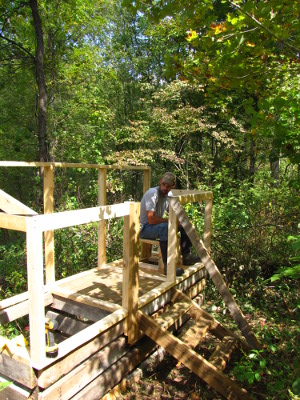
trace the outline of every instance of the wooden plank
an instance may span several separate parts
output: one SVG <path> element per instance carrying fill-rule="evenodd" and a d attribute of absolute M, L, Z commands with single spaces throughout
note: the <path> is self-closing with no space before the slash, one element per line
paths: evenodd
<path fill-rule="evenodd" d="M 109 329 L 118 324 L 119 322 L 124 321 L 127 316 L 127 310 L 119 309 L 112 314 L 96 322 L 88 327 L 62 342 L 58 346 L 59 350 L 58 355 L 55 359 L 55 361 L 59 360 L 79 347 L 93 339 L 100 334 L 105 332 Z M 34 368 L 41 370 L 42 369 L 54 362 L 54 359 L 47 359 L 43 361 L 45 362 L 39 364 L 35 363 L 32 364 Z"/>
<path fill-rule="evenodd" d="M 177 238 L 178 224 L 177 217 L 174 211 L 170 207 L 169 211 L 168 230 L 168 247 L 167 270 L 167 281 L 170 283 L 176 283 L 176 269 L 179 255 L 177 242 Z"/>
<path fill-rule="evenodd" d="M 71 336 L 81 331 L 91 325 L 91 322 L 84 322 L 77 319 L 72 318 L 63 314 L 58 313 L 51 310 L 48 310 L 46 316 L 52 320 L 55 320 L 58 324 L 56 330 L 60 332 L 64 335 Z"/>
<path fill-rule="evenodd" d="M 152 341 L 145 337 L 142 339 L 128 351 L 128 353 L 114 364 L 95 379 L 89 383 L 86 387 L 75 395 L 71 400 L 93 400 L 102 398 L 102 396 L 119 383 L 125 377 L 139 364 L 155 350 L 157 346 Z"/>
<path fill-rule="evenodd" d="M 53 230 L 44 232 L 45 246 L 45 279 L 46 283 L 54 283 L 55 281 L 54 251 L 54 234 Z M 43 167 L 44 177 L 44 192 L 43 196 L 44 200 L 44 214 L 53 214 L 53 204 L 54 200 L 53 198 L 54 188 L 53 169 L 53 165 Z"/>
<path fill-rule="evenodd" d="M 205 206 L 204 223 L 203 238 L 203 242 L 208 252 L 209 253 L 210 253 L 211 247 L 211 236 L 212 216 L 212 199 L 207 199 L 209 200 L 205 200 Z"/>
<path fill-rule="evenodd" d="M 212 319 L 206 319 L 202 318 L 195 321 L 195 322 L 187 331 L 182 333 L 179 337 L 183 343 L 194 349 L 200 342 L 205 336 L 209 330 L 212 323 Z"/>
<path fill-rule="evenodd" d="M 44 302 L 42 300 L 44 296 L 43 256 L 43 241 L 41 228 L 36 220 L 37 217 L 27 218 L 27 233 L 26 237 L 27 253 L 27 276 L 29 300 L 30 340 L 30 353 L 32 361 L 36 363 L 42 363 L 46 356 L 45 333 L 45 317 Z"/>
<path fill-rule="evenodd" d="M 91 356 L 86 360 L 45 390 L 39 394 L 39 399 L 52 400 L 68 400 L 77 393 L 100 374 L 103 372 L 127 353 L 128 349 L 126 345 L 126 337 L 121 337 L 102 349 L 98 352 Z"/>
<path fill-rule="evenodd" d="M 190 301 L 185 301 L 187 302 L 181 301 L 183 302 L 177 302 L 171 306 L 171 308 L 160 316 L 155 319 L 155 322 L 165 329 L 167 329 L 171 326 L 181 317 L 188 312 L 192 305 Z"/>
<path fill-rule="evenodd" d="M 98 267 L 104 266 L 106 262 L 106 222 L 107 221 L 103 220 L 98 222 Z M 99 167 L 98 174 L 98 206 L 106 206 L 106 186 L 107 174 L 107 170 Z"/>
<path fill-rule="evenodd" d="M 84 224 L 96 222 L 103 220 L 114 218 L 122 217 L 129 214 L 129 206 L 127 202 L 122 204 L 115 204 L 113 205 L 96 207 L 78 210 L 65 211 L 51 214 L 52 215 L 40 215 L 36 217 L 38 222 L 43 229 L 43 231 L 59 229 Z"/>
<path fill-rule="evenodd" d="M 245 317 L 236 303 L 225 282 L 220 272 L 209 254 L 202 241 L 198 236 L 196 231 L 178 200 L 175 198 L 170 198 L 170 205 L 174 210 L 179 220 L 189 237 L 193 245 L 206 268 L 210 276 L 217 288 L 229 310 L 236 323 L 249 344 L 251 346 L 256 349 L 260 348 L 260 346 L 248 323 L 247 322 Z"/>
<path fill-rule="evenodd" d="M 217 368 L 222 371 L 224 370 L 228 361 L 229 360 L 232 353 L 236 348 L 238 343 L 237 339 L 234 338 L 230 336 L 226 336 L 218 345 L 211 357 L 209 358 L 209 362 L 210 362 Z"/>
<path fill-rule="evenodd" d="M 53 297 L 53 301 L 51 305 L 52 309 L 62 310 L 65 312 L 80 318 L 86 318 L 91 321 L 95 322 L 107 316 L 110 312 L 105 310 L 99 309 L 98 306 L 87 305 L 55 295 Z"/>
<path fill-rule="evenodd" d="M 51 290 L 53 295 L 64 297 L 70 300 L 87 305 L 100 308 L 100 309 L 112 312 L 122 308 L 120 305 L 108 302 L 98 299 L 94 298 L 90 296 L 79 293 L 74 292 L 70 290 L 57 286 L 53 286 Z"/>
<path fill-rule="evenodd" d="M 156 324 L 154 320 L 140 311 L 138 313 L 138 321 L 140 327 L 146 334 L 149 337 L 166 350 L 174 357 L 216 390 L 228 399 L 235 400 L 239 400 L 242 398 L 246 400 L 250 400 L 251 398 L 245 389 L 241 388 L 228 378 L 214 366 L 193 350 L 191 349 L 179 339 L 171 334 L 165 329 Z"/>
<path fill-rule="evenodd" d="M 29 314 L 29 301 L 28 299 L 21 302 L 6 308 L 2 309 L 0 312 L 0 323 L 3 324 L 14 321 L 15 320 Z M 46 293 L 44 296 L 44 306 L 46 306 L 50 305 L 53 301 L 53 297 L 50 293 Z"/>
<path fill-rule="evenodd" d="M 0 355 L 0 373 L 5 376 L 9 377 L 9 379 L 13 381 L 23 385 L 28 388 L 33 389 L 37 384 L 37 380 L 33 369 L 30 364 L 29 354 L 27 359 L 18 356 L 14 354 L 14 355 L 10 357 L 2 352 Z"/>
<path fill-rule="evenodd" d="M 144 169 L 143 180 L 143 193 L 144 195 L 149 188 L 150 188 L 151 184 L 151 171 L 149 167 L 148 169 Z"/>
<path fill-rule="evenodd" d="M 26 232 L 26 218 L 22 216 L 12 215 L 6 214 L 2 212 L 0 212 L 0 228 L 25 232 Z"/>
<path fill-rule="evenodd" d="M 189 316 L 195 320 L 203 319 L 207 320 L 211 320 L 210 329 L 211 333 L 217 337 L 217 338 L 222 339 L 226 336 L 230 336 L 234 337 L 239 340 L 245 349 L 249 348 L 246 343 L 243 343 L 239 337 L 238 339 L 235 334 L 225 327 L 210 314 L 203 310 L 199 305 L 192 301 L 193 305 L 188 312 Z M 171 300 L 176 302 L 176 299 L 188 301 L 186 294 L 174 288 L 172 291 L 172 296 Z"/>
<path fill-rule="evenodd" d="M 169 197 L 175 197 L 181 204 L 192 203 L 200 202 L 212 199 L 213 195 L 211 191 L 188 190 L 175 189 L 172 190 L 172 195 Z"/>
<path fill-rule="evenodd" d="M 128 310 L 127 327 L 126 326 L 129 345 L 135 343 L 138 338 L 138 328 L 136 318 L 136 314 L 138 309 L 139 291 L 139 276 L 138 272 L 139 262 L 139 244 L 138 239 L 140 226 L 139 221 L 140 207 L 140 203 L 130 203 L 130 215 L 124 218 L 123 243 L 123 257 L 124 261 L 122 287 L 122 306 Z"/>
<path fill-rule="evenodd" d="M 38 372 L 38 385 L 42 388 L 46 388 L 58 380 L 64 375 L 68 374 L 71 370 L 116 339 L 123 334 L 124 327 L 124 323 L 120 322 L 112 327 L 108 330 L 95 337 L 94 339 L 90 341 L 85 344 L 78 347 L 72 352 L 66 356 L 48 366 L 44 369 Z"/>
<path fill-rule="evenodd" d="M 22 216 L 26 215 L 30 216 L 33 215 L 37 215 L 37 212 L 36 212 L 19 201 L 2 190 L 0 190 L 0 209 L 4 212 L 8 214 L 22 215 Z"/>
<path fill-rule="evenodd" d="M 78 163 L 56 162 L 31 162 L 9 161 L 0 161 L 0 167 L 43 167 L 52 166 L 58 168 L 80 168 L 95 169 L 104 168 L 108 169 L 127 170 L 137 170 L 146 171 L 151 168 L 146 165 L 135 166 L 121 165 L 110 165 L 92 164 Z"/>

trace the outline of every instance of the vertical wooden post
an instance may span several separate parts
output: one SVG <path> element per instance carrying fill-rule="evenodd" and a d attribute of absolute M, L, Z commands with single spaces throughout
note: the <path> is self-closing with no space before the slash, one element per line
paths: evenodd
<path fill-rule="evenodd" d="M 45 245 L 45 276 L 46 284 L 53 283 L 55 282 L 55 276 L 54 253 L 54 231 L 47 231 L 44 233 Z M 44 214 L 49 214 L 53 213 L 54 206 L 53 205 L 54 202 L 53 197 L 54 188 L 53 169 L 53 165 L 49 165 L 44 167 Z"/>
<path fill-rule="evenodd" d="M 146 191 L 150 188 L 151 182 L 151 173 L 150 169 L 146 169 L 144 170 L 143 179 L 143 193 L 144 195 Z"/>
<path fill-rule="evenodd" d="M 106 222 L 107 221 L 103 220 L 98 222 L 98 268 L 104 266 L 106 262 Z M 107 168 L 99 168 L 98 173 L 98 206 L 102 206 L 106 205 L 106 190 Z"/>
<path fill-rule="evenodd" d="M 168 250 L 167 273 L 167 281 L 171 283 L 175 283 L 176 279 L 176 270 L 178 257 L 177 234 L 177 228 L 178 226 L 177 217 L 172 207 L 170 202 L 169 212 L 168 231 Z"/>
<path fill-rule="evenodd" d="M 124 217 L 123 251 L 123 257 L 124 263 L 123 270 L 122 306 L 128 310 L 127 326 L 125 328 L 129 344 L 132 344 L 138 340 L 138 324 L 137 319 L 139 290 L 139 278 L 138 274 L 139 260 L 139 227 L 140 203 L 131 203 L 130 205 L 130 211 L 129 215 Z"/>
<path fill-rule="evenodd" d="M 28 218 L 26 220 L 26 227 L 27 233 L 26 237 L 27 251 L 27 274 L 28 288 L 29 310 L 30 334 L 30 350 L 31 360 L 35 363 L 42 363 L 46 356 L 45 331 L 44 289 L 43 274 L 43 245 L 42 230 L 38 222 L 38 217 Z"/>
<path fill-rule="evenodd" d="M 151 182 L 151 173 L 150 169 L 144 169 L 143 180 L 143 193 L 144 195 L 149 188 L 150 188 Z M 143 243 L 141 245 L 141 259 L 143 259 L 148 258 L 150 253 L 151 253 L 151 245 Z"/>
<path fill-rule="evenodd" d="M 209 253 L 210 253 L 211 247 L 211 236 L 212 216 L 212 208 L 213 200 L 212 198 L 205 201 L 205 208 L 204 223 L 203 242 L 208 252 Z"/>

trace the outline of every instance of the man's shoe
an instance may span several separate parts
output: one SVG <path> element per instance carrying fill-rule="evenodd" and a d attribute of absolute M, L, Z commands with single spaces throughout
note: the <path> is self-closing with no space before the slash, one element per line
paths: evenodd
<path fill-rule="evenodd" d="M 177 268 L 176 271 L 176 276 L 180 276 L 183 275 L 184 271 L 185 270 L 181 268 Z"/>
<path fill-rule="evenodd" d="M 190 253 L 186 255 L 183 255 L 183 265 L 186 266 L 194 265 L 194 264 L 199 262 L 201 261 L 199 256 L 195 255 L 191 253 Z"/>

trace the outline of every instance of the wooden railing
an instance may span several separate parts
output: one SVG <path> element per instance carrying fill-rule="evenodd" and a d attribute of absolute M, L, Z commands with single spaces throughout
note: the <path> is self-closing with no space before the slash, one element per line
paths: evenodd
<path fill-rule="evenodd" d="M 98 170 L 98 206 L 106 206 L 107 170 L 122 170 L 143 171 L 143 194 L 150 188 L 151 171 L 149 166 L 128 166 L 108 165 L 90 164 L 72 163 L 50 162 L 27 162 L 5 161 L 0 161 L 0 167 L 37 167 L 43 169 L 44 181 L 44 214 L 52 214 L 54 210 L 54 172 L 55 168 L 92 169 Z M 44 232 L 45 250 L 45 280 L 46 284 L 55 282 L 54 247 L 54 234 L 53 230 L 48 230 Z M 104 219 L 98 222 L 98 266 L 100 267 L 106 264 L 106 223 Z M 16 216 L 14 219 L 10 218 L 10 226 L 6 225 L 7 229 L 25 230 L 22 226 L 22 220 Z M 6 202 L 11 201 L 16 208 L 16 201 L 12 198 Z M 29 209 L 26 213 L 36 214 L 35 212 Z M 3 223 L 7 216 L 1 215 Z M 23 214 L 25 207 L 23 204 Z M 0 201 L 0 210 L 1 208 L 1 199 Z"/>

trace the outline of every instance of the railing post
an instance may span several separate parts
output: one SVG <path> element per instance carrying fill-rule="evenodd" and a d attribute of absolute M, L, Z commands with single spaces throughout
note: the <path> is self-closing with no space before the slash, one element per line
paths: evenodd
<path fill-rule="evenodd" d="M 205 208 L 204 223 L 203 242 L 208 252 L 209 253 L 210 253 L 211 247 L 211 237 L 212 217 L 212 207 L 213 203 L 212 192 L 211 194 L 211 198 L 207 200 L 205 200 Z"/>
<path fill-rule="evenodd" d="M 143 194 L 150 188 L 151 182 L 151 172 L 149 168 L 148 169 L 144 169 L 143 180 Z"/>
<path fill-rule="evenodd" d="M 44 297 L 43 261 L 43 247 L 42 230 L 38 223 L 37 218 L 39 217 L 28 217 L 26 220 L 26 224 L 27 268 L 28 294 L 29 304 L 30 337 L 30 355 L 33 362 L 38 364 L 43 362 L 46 356 L 45 331 L 45 320 Z"/>
<path fill-rule="evenodd" d="M 103 220 L 98 222 L 98 268 L 104 266 L 106 262 L 106 222 L 107 221 Z M 102 206 L 106 205 L 106 190 L 107 168 L 99 168 L 98 171 L 98 206 Z"/>
<path fill-rule="evenodd" d="M 132 344 L 138 340 L 138 324 L 137 319 L 139 291 L 139 278 L 138 274 L 139 260 L 139 227 L 140 203 L 135 203 L 131 202 L 129 208 L 130 210 L 129 215 L 124 217 L 123 250 L 123 259 L 124 263 L 123 267 L 122 296 L 122 306 L 128 310 L 127 326 L 125 327 L 125 331 L 128 337 L 128 343 Z"/>
<path fill-rule="evenodd" d="M 54 231 L 44 231 L 45 249 L 45 280 L 46 284 L 53 283 L 55 282 L 55 275 L 54 252 Z M 53 213 L 54 205 L 53 195 L 54 189 L 53 168 L 53 164 L 48 166 L 44 166 L 44 214 L 49 214 Z"/>
<path fill-rule="evenodd" d="M 172 207 L 172 198 L 170 198 L 169 216 L 168 225 L 168 250 L 167 273 L 167 282 L 174 283 L 176 282 L 176 270 L 178 258 L 177 234 L 178 223 L 176 215 Z"/>

